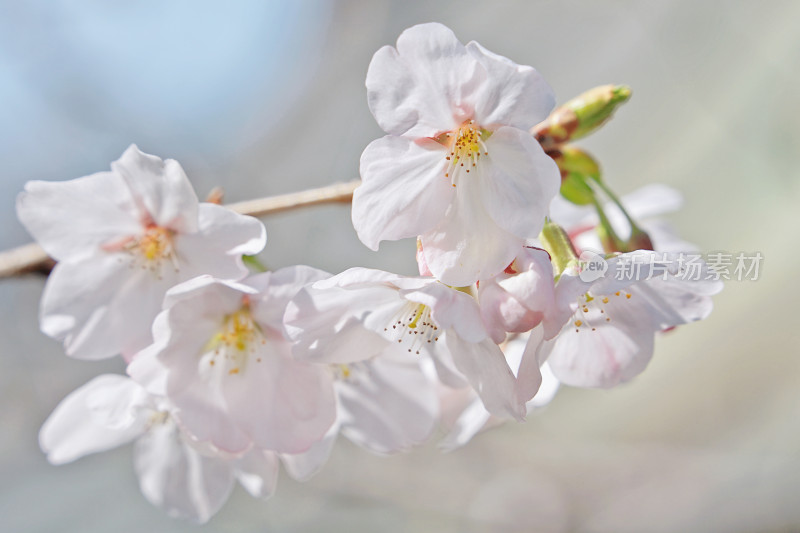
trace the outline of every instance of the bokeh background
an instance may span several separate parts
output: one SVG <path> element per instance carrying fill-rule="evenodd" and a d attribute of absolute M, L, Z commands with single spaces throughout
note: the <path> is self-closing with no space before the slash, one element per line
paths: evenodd
<path fill-rule="evenodd" d="M 59 467 L 49 466 L 37 447 L 37 429 L 63 396 L 99 373 L 123 371 L 120 361 L 89 363 L 66 359 L 57 343 L 38 333 L 37 307 L 44 280 L 36 277 L 0 281 L 0 532 L 346 531 L 743 532 L 800 531 L 800 347 L 797 234 L 800 97 L 800 3 L 793 1 L 553 1 L 471 2 L 338 1 L 140 2 L 0 1 L 0 250 L 29 242 L 14 213 L 14 198 L 27 179 L 64 180 L 103 170 L 132 142 L 151 153 L 180 160 L 201 196 L 220 184 L 231 201 L 300 190 L 357 177 L 360 150 L 381 133 L 367 109 L 363 80 L 372 53 L 415 22 L 439 21 L 449 25 L 464 42 L 471 40 L 541 71 L 563 101 L 593 86 L 610 82 L 631 84 L 635 95 L 608 126 L 580 144 L 601 160 L 607 180 L 622 194 L 653 181 L 670 184 L 685 193 L 686 207 L 670 218 L 685 238 L 708 250 L 764 254 L 760 280 L 728 283 L 709 319 L 660 338 L 650 369 L 631 383 L 610 391 L 563 389 L 549 407 L 523 425 L 508 425 L 480 436 L 463 449 L 442 455 L 433 444 L 402 456 L 380 459 L 341 441 L 326 469 L 305 485 L 282 476 L 276 496 L 264 504 L 238 490 L 211 523 L 200 528 L 167 517 L 140 497 L 128 447 Z M 336 272 L 358 264 L 414 274 L 414 242 L 384 244 L 380 253 L 369 252 L 355 237 L 346 206 L 326 206 L 265 218 L 270 240 L 263 260 L 273 268 L 302 262 Z"/>

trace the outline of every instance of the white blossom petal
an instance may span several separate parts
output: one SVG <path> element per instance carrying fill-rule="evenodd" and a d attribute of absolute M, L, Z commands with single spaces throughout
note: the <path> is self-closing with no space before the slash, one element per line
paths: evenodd
<path fill-rule="evenodd" d="M 423 253 L 429 268 L 436 278 L 450 286 L 468 286 L 480 279 L 487 279 L 500 273 L 510 264 L 521 249 L 524 243 L 523 239 L 499 227 L 486 211 L 478 184 L 470 180 L 460 180 L 455 200 L 451 205 L 445 217 L 436 228 L 421 235 Z"/>
<path fill-rule="evenodd" d="M 140 222 L 133 212 L 132 198 L 123 180 L 116 173 L 102 172 L 80 178 L 62 182 L 29 181 L 25 186 L 25 191 L 19 194 L 16 206 L 19 219 L 33 237 L 51 257 L 59 261 L 76 260 L 95 253 L 105 243 L 122 235 L 135 235 L 141 230 Z"/>
<path fill-rule="evenodd" d="M 498 226 L 512 234 L 523 239 L 536 239 L 544 226 L 544 219 L 551 201 L 559 191 L 561 181 L 559 169 L 553 159 L 546 155 L 537 141 L 526 131 L 508 127 L 502 127 L 493 133 L 485 142 L 487 155 L 483 157 L 477 167 L 481 195 L 486 210 Z"/>
<path fill-rule="evenodd" d="M 184 440 L 177 425 L 170 420 L 163 423 L 155 425 L 135 443 L 134 463 L 142 493 L 150 503 L 166 511 L 170 516 L 185 518 L 197 523 L 205 523 L 220 509 L 227 499 L 233 487 L 233 474 L 228 461 L 219 458 L 203 456 Z"/>
<path fill-rule="evenodd" d="M 498 125 L 504 125 L 527 130 L 547 118 L 555 104 L 555 96 L 552 89 L 539 72 L 529 66 L 518 65 L 507 58 L 491 52 L 476 42 L 472 41 L 465 46 L 469 53 L 481 63 L 487 72 L 487 81 L 479 86 L 479 90 L 475 96 L 474 117 L 477 122 L 487 128 Z"/>
<path fill-rule="evenodd" d="M 524 404 L 519 402 L 515 396 L 515 378 L 500 348 L 489 339 L 479 343 L 473 343 L 467 342 L 448 331 L 445 335 L 445 343 L 452 356 L 456 368 L 464 375 L 481 398 L 486 409 L 496 416 L 522 419 L 525 413 Z"/>
<path fill-rule="evenodd" d="M 43 294 L 40 310 L 41 331 L 52 337 L 64 341 L 66 355 L 80 359 L 96 360 L 113 356 L 120 353 L 134 353 L 151 343 L 151 325 L 160 308 L 164 292 L 175 282 L 175 276 L 167 273 L 160 279 L 151 271 L 130 267 L 124 256 L 102 252 L 74 261 L 59 262 L 51 273 Z"/>
<path fill-rule="evenodd" d="M 375 453 L 386 454 L 404 451 L 427 440 L 435 426 L 439 412 L 438 398 L 433 384 L 420 368 L 418 361 L 405 357 L 401 359 L 384 356 L 379 356 L 369 362 L 349 370 L 349 377 L 335 382 L 340 405 L 341 431 L 348 439 Z"/>
<path fill-rule="evenodd" d="M 158 226 L 165 227 L 181 233 L 192 233 L 197 231 L 198 209 L 198 199 L 180 164 L 176 160 L 168 159 L 163 161 L 158 157 L 141 152 L 136 145 L 131 145 L 118 160 L 111 164 L 112 170 L 124 179 L 132 194 L 133 198 L 145 221 L 147 217 Z"/>
<path fill-rule="evenodd" d="M 432 137 L 444 131 L 450 130 L 469 118 L 474 111 L 472 103 L 476 89 L 486 78 L 485 69 L 466 49 L 449 28 L 437 23 L 416 25 L 404 31 L 397 40 L 397 49 L 386 46 L 377 51 L 369 66 L 366 82 L 370 110 L 381 128 L 389 134 L 413 137 Z"/>
<path fill-rule="evenodd" d="M 352 221 L 361 241 L 372 250 L 377 250 L 381 240 L 395 240 L 416 236 L 432 228 L 443 218 L 454 193 L 449 179 L 445 177 L 448 162 L 445 158 L 448 150 L 442 145 L 430 139 L 417 141 L 401 137 L 386 136 L 370 143 L 361 156 L 360 174 L 363 182 L 354 192 L 352 207 Z"/>
<path fill-rule="evenodd" d="M 60 403 L 42 426 L 39 436 L 40 447 L 47 455 L 49 461 L 54 464 L 64 464 L 89 454 L 108 450 L 129 442 L 143 434 L 146 429 L 149 415 L 151 411 L 149 397 L 143 389 L 127 377 L 119 375 L 101 375 L 71 393 Z"/>
<path fill-rule="evenodd" d="M 198 208 L 199 218 L 197 232 L 177 235 L 175 239 L 175 245 L 180 265 L 180 276 L 183 281 L 203 274 L 210 275 L 220 279 L 240 279 L 247 275 L 248 270 L 241 260 L 241 255 L 255 255 L 264 248 L 266 241 L 266 231 L 263 224 L 256 218 L 238 214 L 225 207 L 208 203 L 201 203 Z"/>

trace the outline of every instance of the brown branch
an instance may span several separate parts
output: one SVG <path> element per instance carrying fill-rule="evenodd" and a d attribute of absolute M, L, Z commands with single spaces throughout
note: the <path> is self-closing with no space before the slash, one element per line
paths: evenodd
<path fill-rule="evenodd" d="M 239 213 L 258 217 L 308 206 L 331 203 L 346 203 L 351 201 L 354 189 L 360 184 L 360 179 L 344 183 L 340 183 L 304 191 L 228 204 L 227 207 Z M 0 279 L 14 277 L 31 273 L 48 274 L 55 263 L 37 243 L 31 243 L 5 251 L 0 252 Z"/>

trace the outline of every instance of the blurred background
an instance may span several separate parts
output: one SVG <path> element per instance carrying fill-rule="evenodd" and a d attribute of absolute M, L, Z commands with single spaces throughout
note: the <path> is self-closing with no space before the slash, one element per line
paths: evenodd
<path fill-rule="evenodd" d="M 743 532 L 800 531 L 800 346 L 797 233 L 800 98 L 800 3 L 793 1 L 554 1 L 474 2 L 337 1 L 138 2 L 0 1 L 0 250 L 30 241 L 13 212 L 15 197 L 28 179 L 66 180 L 106 169 L 133 142 L 146 152 L 180 160 L 201 197 L 219 184 L 228 202 L 294 191 L 357 178 L 359 154 L 381 132 L 367 109 L 364 77 L 372 54 L 412 24 L 437 20 L 451 27 L 463 41 L 476 40 L 493 51 L 540 69 L 561 102 L 591 87 L 607 83 L 629 83 L 635 96 L 602 131 L 579 143 L 601 161 L 607 181 L 621 194 L 658 181 L 683 191 L 686 207 L 670 218 L 684 237 L 706 251 L 763 253 L 759 280 L 728 283 L 709 319 L 660 338 L 650 369 L 631 383 L 608 392 L 564 388 L 549 407 L 523 425 L 512 424 L 481 435 L 465 448 L 444 455 L 432 444 L 404 456 L 377 458 L 341 440 L 327 468 L 305 485 L 282 476 L 275 496 L 264 504 L 238 490 L 211 523 L 200 528 L 167 517 L 140 496 L 127 447 L 59 467 L 49 466 L 37 446 L 38 428 L 63 396 L 100 373 L 123 371 L 120 361 L 89 363 L 65 358 L 59 344 L 38 333 L 37 308 L 44 280 L 35 276 L 0 282 L 0 532 L 344 531 Z M 414 274 L 414 242 L 385 243 L 375 254 L 358 242 L 346 206 L 326 206 L 265 218 L 269 240 L 263 259 L 272 268 L 304 263 L 336 272 L 360 265 Z"/>

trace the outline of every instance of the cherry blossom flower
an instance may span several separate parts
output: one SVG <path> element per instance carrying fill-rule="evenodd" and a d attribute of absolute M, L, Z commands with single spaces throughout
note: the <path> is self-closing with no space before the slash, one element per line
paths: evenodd
<path fill-rule="evenodd" d="M 515 379 L 500 350 L 488 335 L 481 321 L 477 304 L 471 296 L 430 278 L 406 277 L 371 269 L 353 268 L 329 279 L 316 282 L 300 291 L 288 306 L 285 317 L 287 333 L 295 342 L 294 352 L 297 357 L 321 363 L 347 365 L 386 356 L 414 358 L 429 356 L 435 365 L 440 379 L 449 386 L 462 387 L 469 384 L 476 390 L 488 410 L 499 415 L 519 418 L 525 406 L 515 400 Z"/>
<path fill-rule="evenodd" d="M 263 225 L 254 218 L 240 215 L 218 205 L 200 203 L 178 162 L 144 154 L 133 144 L 112 166 L 112 170 L 64 182 L 29 181 L 16 202 L 20 220 L 48 254 L 58 261 L 48 280 L 42 299 L 40 314 L 42 332 L 63 342 L 67 355 L 82 359 L 101 359 L 121 353 L 128 357 L 151 342 L 151 324 L 160 309 L 164 293 L 175 284 L 202 274 L 209 274 L 225 279 L 239 279 L 248 273 L 241 260 L 241 255 L 259 253 L 267 239 Z"/>
<path fill-rule="evenodd" d="M 335 401 L 331 376 L 325 367 L 292 359 L 290 343 L 284 338 L 282 320 L 286 303 L 302 285 L 329 275 L 308 267 L 291 267 L 253 276 L 241 283 L 227 282 L 204 276 L 183 283 L 168 291 L 164 301 L 164 310 L 156 319 L 153 327 L 154 343 L 138 354 L 129 366 L 129 374 L 154 394 L 164 395 L 176 407 L 174 417 L 194 439 L 227 453 L 238 454 L 253 448 L 293 454 L 305 452 L 325 435 L 335 419 Z"/>
<path fill-rule="evenodd" d="M 360 167 L 363 183 L 354 193 L 352 215 L 354 226 L 363 244 L 376 251 L 381 241 L 420 236 L 425 260 L 434 276 L 452 286 L 465 286 L 500 273 L 514 258 L 526 239 L 535 238 L 541 230 L 549 203 L 559 190 L 560 176 L 557 166 L 527 131 L 546 117 L 555 103 L 552 90 L 534 68 L 518 65 L 471 42 L 464 46 L 446 26 L 433 23 L 410 27 L 399 36 L 396 48 L 386 45 L 375 54 L 369 68 L 366 81 L 370 110 L 387 136 L 372 142 L 362 154 Z"/>
<path fill-rule="evenodd" d="M 129 377 L 117 375 L 101 375 L 67 396 L 47 419 L 40 432 L 40 445 L 52 464 L 64 464 L 89 454 L 108 450 L 134 441 L 134 464 L 142 492 L 148 501 L 170 514 L 201 523 L 208 521 L 226 501 L 237 479 L 253 497 L 266 498 L 272 495 L 277 481 L 279 460 L 277 455 L 253 449 L 240 457 L 213 455 L 195 444 L 176 422 L 172 413 L 173 409 L 166 400 L 149 394 Z"/>
<path fill-rule="evenodd" d="M 644 370 L 653 354 L 655 334 L 659 331 L 706 318 L 712 310 L 711 296 L 722 290 L 722 283 L 713 279 L 706 264 L 700 261 L 692 272 L 682 255 L 641 250 L 608 258 L 608 273 L 592 281 L 582 280 L 577 266 L 573 264 L 561 274 L 555 288 L 555 306 L 545 313 L 542 324 L 541 344 L 526 349 L 535 359 L 528 363 L 531 369 L 546 360 L 556 377 L 565 384 L 583 387 L 611 387 L 634 377 Z"/>

